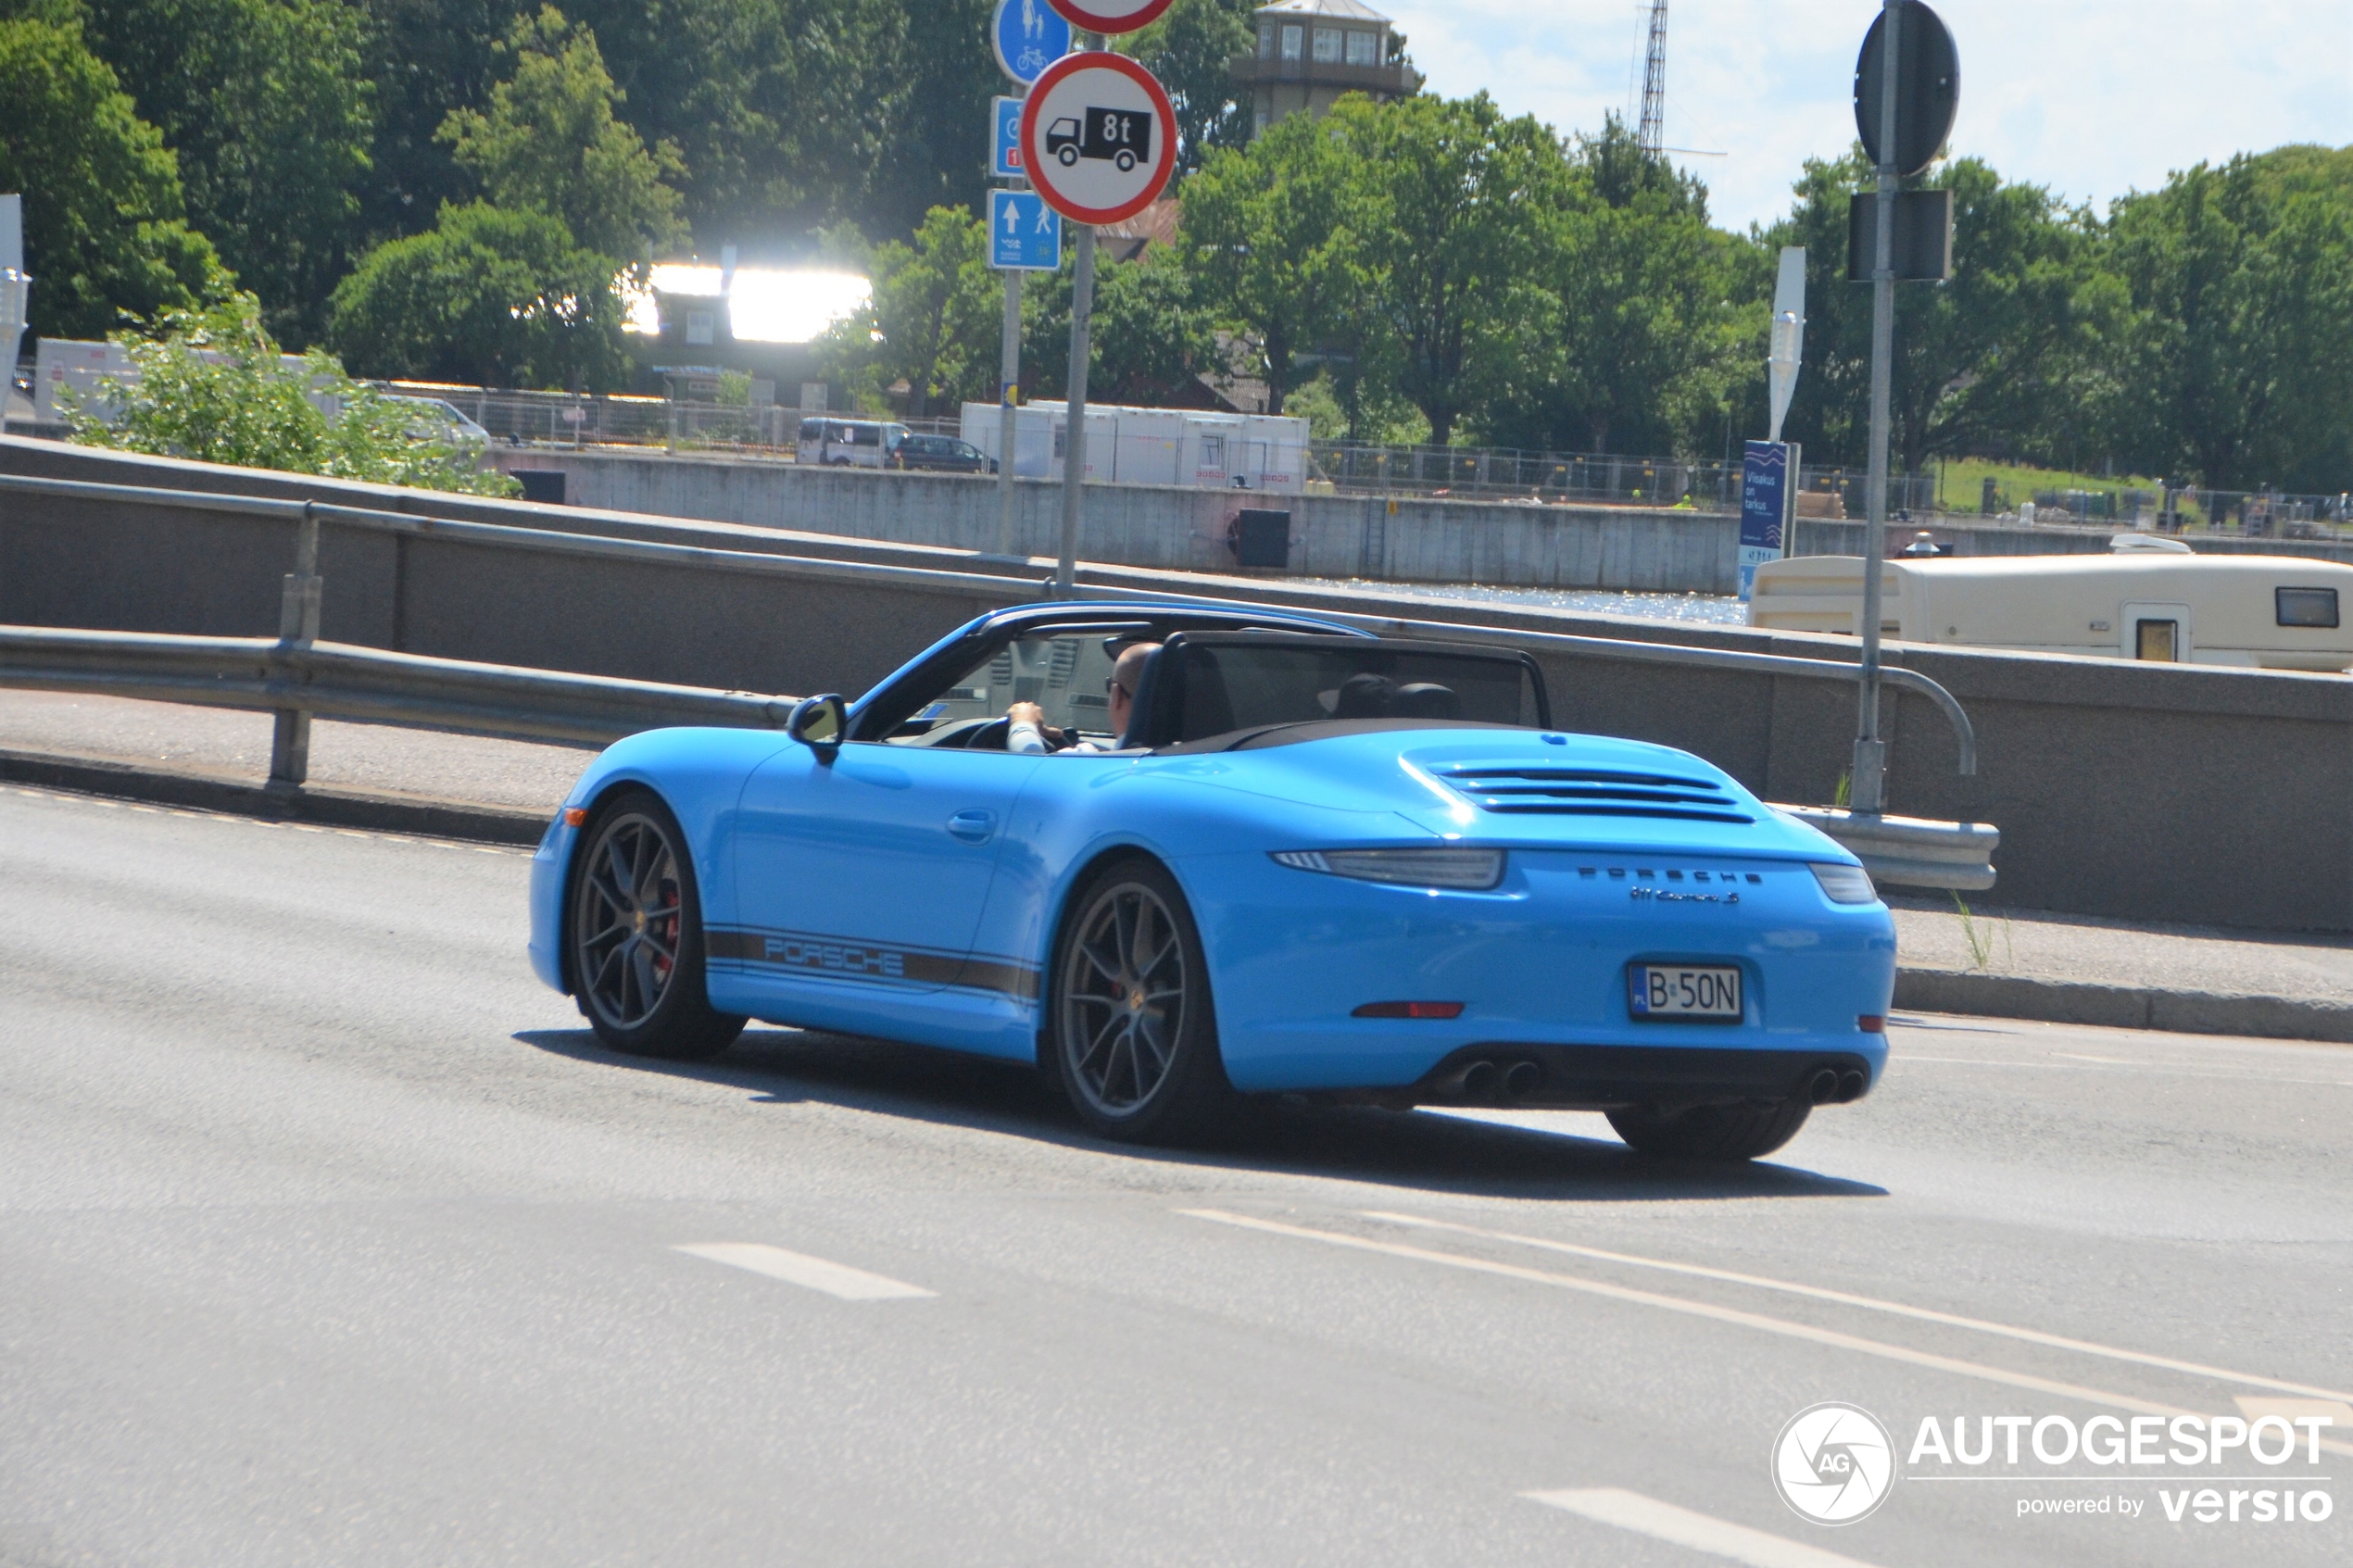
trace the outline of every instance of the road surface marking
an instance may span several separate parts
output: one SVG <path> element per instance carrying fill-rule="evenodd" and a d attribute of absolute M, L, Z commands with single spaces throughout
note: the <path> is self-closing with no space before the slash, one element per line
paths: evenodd
<path fill-rule="evenodd" d="M 1794 1295 L 2165 1370 L 2332 1401 L 2353 1400 L 2353 1395 L 2103 1345 L 1846 1292 L 1694 1264 L 1660 1260 L 1396 1212 L 1366 1210 L 1367 1218 L 1403 1226 L 1442 1231 L 1610 1262 L 1646 1268 Z M 2353 1412 L 2348 1412 L 2348 1426 L 2353 1426 Z"/>
<path fill-rule="evenodd" d="M 818 1258 L 763 1244 L 737 1243 L 679 1245 L 673 1250 L 745 1270 L 849 1300 L 901 1299 L 936 1297 L 936 1292 Z"/>
<path fill-rule="evenodd" d="M 2039 1376 L 1708 1303 L 1500 1261 L 1300 1226 L 1216 1210 L 1179 1210 L 1182 1215 L 1241 1228 L 1546 1286 L 1675 1312 L 1957 1375 L 2143 1414 L 2208 1418 L 2205 1412 Z M 2353 1443 L 2322 1442 L 2321 1448 L 2353 1456 Z"/>
<path fill-rule="evenodd" d="M 1692 1512 L 1627 1490 L 1601 1488 L 1522 1493 L 1523 1498 L 1617 1527 L 1757 1568 L 1869 1568 L 1856 1559 Z"/>

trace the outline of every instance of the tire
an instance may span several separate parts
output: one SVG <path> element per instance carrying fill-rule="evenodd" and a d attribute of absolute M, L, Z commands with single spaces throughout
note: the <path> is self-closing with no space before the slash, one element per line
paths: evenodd
<path fill-rule="evenodd" d="M 1121 172 L 1131 172 L 1136 166 L 1137 158 L 1133 152 L 1123 149 L 1114 158 L 1115 166 Z"/>
<path fill-rule="evenodd" d="M 1079 153 L 1075 146 L 1064 146 L 1055 156 L 1058 161 L 1064 169 L 1073 168 L 1078 160 Z"/>
<path fill-rule="evenodd" d="M 1229 1119 L 1239 1101 L 1222 1068 L 1203 950 L 1189 909 L 1173 877 L 1156 862 L 1138 857 L 1113 862 L 1091 876 L 1071 901 L 1054 949 L 1043 1052 L 1075 1110 L 1091 1131 L 1121 1141 L 1171 1143 L 1197 1141 Z"/>
<path fill-rule="evenodd" d="M 1639 1154 L 1673 1159 L 1718 1161 L 1742 1161 L 1755 1159 L 1779 1149 L 1793 1138 L 1806 1123 L 1812 1106 L 1803 1099 L 1693 1108 L 1669 1112 L 1654 1106 L 1640 1106 L 1607 1111 L 1608 1120 L 1623 1140 Z"/>
<path fill-rule="evenodd" d="M 708 1003 L 698 893 L 683 834 L 671 811 L 650 792 L 635 788 L 616 796 L 600 809 L 586 832 L 567 902 L 565 932 L 577 1003 L 601 1041 L 626 1054 L 682 1060 L 704 1060 L 723 1052 L 744 1029 L 746 1018 L 715 1012 Z"/>

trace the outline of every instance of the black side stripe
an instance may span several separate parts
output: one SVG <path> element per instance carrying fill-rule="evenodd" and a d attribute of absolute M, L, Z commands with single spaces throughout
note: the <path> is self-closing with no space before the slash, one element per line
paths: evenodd
<path fill-rule="evenodd" d="M 963 955 L 812 934 L 712 928 L 706 933 L 707 951 L 711 960 L 882 985 L 943 985 L 997 993 L 1026 1002 L 1037 1000 L 1041 989 L 1039 972 L 1033 966 L 1008 960 Z"/>

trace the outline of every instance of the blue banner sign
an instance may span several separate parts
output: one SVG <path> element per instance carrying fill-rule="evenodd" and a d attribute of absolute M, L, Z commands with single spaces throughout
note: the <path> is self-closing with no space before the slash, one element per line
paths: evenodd
<path fill-rule="evenodd" d="M 996 270 L 1052 271 L 1061 265 L 1061 220 L 1036 192 L 999 190 L 990 191 L 989 218 L 991 232 L 991 267 Z"/>
<path fill-rule="evenodd" d="M 993 139 L 990 164 L 991 177 L 997 179 L 1017 179 L 1026 176 L 1020 145 L 1020 130 L 1024 101 L 1018 98 L 1000 96 L 992 100 Z"/>
<path fill-rule="evenodd" d="M 1072 24 L 1045 0 L 999 0 L 991 39 L 999 65 L 1009 77 L 1025 85 L 1034 83 L 1046 68 L 1071 51 Z"/>
<path fill-rule="evenodd" d="M 1739 551 L 1739 596 L 1743 603 L 1752 599 L 1756 569 L 1765 561 L 1780 559 L 1786 554 L 1786 526 L 1791 513 L 1796 479 L 1793 462 L 1794 448 L 1787 444 L 1750 442 L 1745 446 L 1741 494 L 1742 503 Z"/>

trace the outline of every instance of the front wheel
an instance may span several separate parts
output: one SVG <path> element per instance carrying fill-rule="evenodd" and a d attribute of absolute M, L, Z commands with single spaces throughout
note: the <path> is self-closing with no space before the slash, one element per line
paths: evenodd
<path fill-rule="evenodd" d="M 1664 1158 L 1737 1162 L 1755 1159 L 1779 1149 L 1794 1137 L 1806 1123 L 1812 1106 L 1803 1098 L 1780 1101 L 1721 1106 L 1698 1106 L 1670 1112 L 1655 1106 L 1636 1106 L 1607 1111 L 1608 1121 L 1625 1142 L 1638 1153 Z"/>
<path fill-rule="evenodd" d="M 698 894 L 684 839 L 673 815 L 649 792 L 632 789 L 609 801 L 591 824 L 574 879 L 568 921 L 573 974 L 580 1007 L 603 1042 L 624 1053 L 677 1060 L 700 1060 L 719 1054 L 742 1032 L 746 1018 L 715 1012 L 708 1003 Z"/>
<path fill-rule="evenodd" d="M 1181 891 L 1164 868 L 1139 858 L 1114 863 L 1095 875 L 1074 898 L 1056 947 L 1049 1005 L 1048 1049 L 1054 1072 L 1080 1119 L 1100 1135 L 1130 1141 L 1176 1142 L 1207 1134 L 1237 1098 L 1222 1069 L 1202 945 Z"/>

